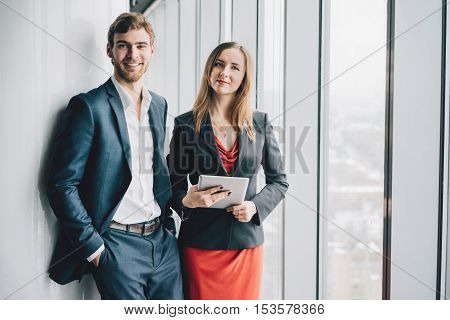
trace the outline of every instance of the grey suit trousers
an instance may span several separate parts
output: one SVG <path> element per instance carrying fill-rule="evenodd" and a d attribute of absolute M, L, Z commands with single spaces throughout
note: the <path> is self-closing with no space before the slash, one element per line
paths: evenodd
<path fill-rule="evenodd" d="M 120 230 L 110 229 L 102 235 L 105 245 L 105 249 L 101 255 L 98 267 L 94 268 L 93 275 L 102 299 L 151 300 L 182 299 L 182 281 L 177 240 L 171 232 L 160 226 L 154 233 L 144 236 L 138 234 Z"/>

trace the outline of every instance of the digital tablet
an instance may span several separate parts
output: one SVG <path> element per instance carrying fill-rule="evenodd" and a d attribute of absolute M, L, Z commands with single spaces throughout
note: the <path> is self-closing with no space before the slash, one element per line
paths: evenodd
<path fill-rule="evenodd" d="M 232 192 L 230 196 L 220 200 L 212 205 L 210 208 L 223 209 L 230 207 L 230 206 L 242 204 L 244 201 L 249 181 L 249 178 L 234 177 L 220 176 L 216 176 L 200 175 L 198 183 L 198 187 L 201 192 L 207 189 L 221 185 L 224 190 L 229 190 Z"/>

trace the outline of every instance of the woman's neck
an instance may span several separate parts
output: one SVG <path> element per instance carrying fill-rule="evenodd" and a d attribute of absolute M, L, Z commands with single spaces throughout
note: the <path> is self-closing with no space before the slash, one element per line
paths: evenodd
<path fill-rule="evenodd" d="M 221 96 L 216 96 L 215 102 L 210 110 L 211 116 L 211 117 L 215 118 L 218 117 L 223 119 L 230 123 L 231 119 L 231 112 L 232 104 L 234 97 L 234 96 L 225 95 Z"/>

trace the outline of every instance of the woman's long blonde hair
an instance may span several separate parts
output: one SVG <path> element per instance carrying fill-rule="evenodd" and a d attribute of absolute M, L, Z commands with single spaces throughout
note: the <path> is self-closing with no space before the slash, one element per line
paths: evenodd
<path fill-rule="evenodd" d="M 210 106 L 214 103 L 215 92 L 212 88 L 209 80 L 212 70 L 217 59 L 224 50 L 231 48 L 239 49 L 244 54 L 245 60 L 245 74 L 241 84 L 236 92 L 231 111 L 231 124 L 240 134 L 245 130 L 251 140 L 255 142 L 255 132 L 253 124 L 251 101 L 250 93 L 252 85 L 252 76 L 253 64 L 250 56 L 247 50 L 241 45 L 235 42 L 225 42 L 216 47 L 211 53 L 208 58 L 205 66 L 198 94 L 193 107 L 194 123 L 194 128 L 196 133 L 200 133 L 201 124 L 209 111 Z"/>

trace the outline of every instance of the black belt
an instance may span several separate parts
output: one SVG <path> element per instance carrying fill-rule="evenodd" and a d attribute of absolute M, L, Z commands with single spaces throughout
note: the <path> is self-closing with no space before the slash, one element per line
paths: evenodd
<path fill-rule="evenodd" d="M 160 220 L 159 217 L 150 221 L 142 223 L 132 224 L 122 224 L 115 221 L 110 222 L 110 228 L 115 229 L 121 230 L 133 233 L 139 234 L 144 236 L 149 235 L 155 232 L 158 228 L 160 224 Z"/>

